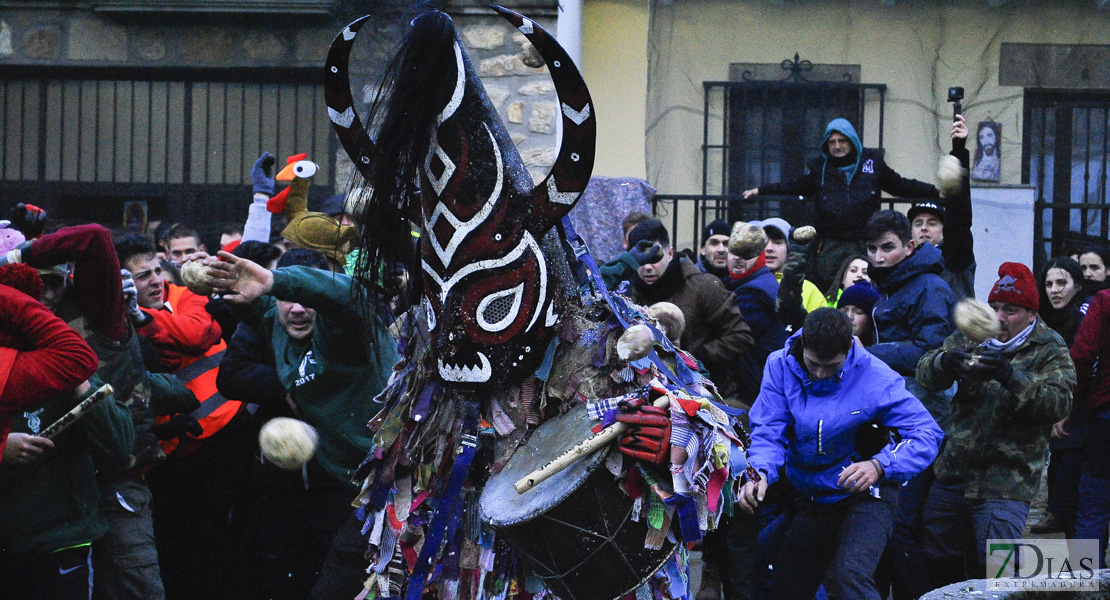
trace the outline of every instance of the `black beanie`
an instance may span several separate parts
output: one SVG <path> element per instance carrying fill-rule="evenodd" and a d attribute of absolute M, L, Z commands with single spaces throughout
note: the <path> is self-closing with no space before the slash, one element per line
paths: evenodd
<path fill-rule="evenodd" d="M 658 242 L 663 246 L 669 246 L 670 242 L 669 235 L 665 227 L 659 219 L 650 219 L 639 224 L 630 231 L 628 237 L 628 244 L 629 248 L 635 247 L 638 242 L 644 240 L 648 240 L 654 242 Z"/>
<path fill-rule="evenodd" d="M 722 235 L 729 236 L 731 233 L 731 228 L 726 220 L 719 218 L 707 224 L 703 230 L 702 241 L 702 246 L 704 246 L 712 235 Z"/>

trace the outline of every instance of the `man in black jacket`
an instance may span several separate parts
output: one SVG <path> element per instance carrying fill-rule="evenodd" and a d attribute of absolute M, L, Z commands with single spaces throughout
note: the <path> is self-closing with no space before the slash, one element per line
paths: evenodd
<path fill-rule="evenodd" d="M 811 196 L 816 198 L 818 236 L 811 246 L 816 249 L 815 269 L 809 276 L 820 289 L 827 289 L 844 259 L 848 256 L 859 253 L 865 224 L 872 214 L 880 209 L 881 191 L 903 198 L 936 198 L 939 192 L 931 184 L 902 177 L 883 161 L 881 150 L 865 149 L 855 129 L 846 119 L 838 118 L 828 123 L 821 146 L 821 156 L 811 163 L 802 177 L 789 182 L 766 184 L 743 192 L 744 200 L 758 194 Z"/>
<path fill-rule="evenodd" d="M 957 116 L 952 128 L 952 148 L 950 155 L 959 160 L 962 170 L 958 193 L 943 198 L 943 202 L 929 200 L 917 203 L 907 212 L 912 228 L 912 236 L 917 248 L 928 241 L 941 250 L 945 268 L 940 274 L 959 299 L 974 297 L 975 262 L 972 230 L 972 211 L 968 176 L 969 154 L 965 144 L 968 132 L 963 115 Z"/>

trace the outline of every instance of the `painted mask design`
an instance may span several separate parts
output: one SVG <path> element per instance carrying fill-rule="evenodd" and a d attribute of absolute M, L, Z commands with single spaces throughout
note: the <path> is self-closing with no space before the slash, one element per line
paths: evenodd
<path fill-rule="evenodd" d="M 551 171 L 537 186 L 489 99 L 446 14 L 428 13 L 413 20 L 413 28 L 449 27 L 440 44 L 422 43 L 435 63 L 446 66 L 442 92 L 424 94 L 438 102 L 427 129 L 426 151 L 417 167 L 421 203 L 411 212 L 421 228 L 420 259 L 424 304 L 439 376 L 446 383 L 477 388 L 518 381 L 540 365 L 563 308 L 553 261 L 541 248 L 542 237 L 572 208 L 589 181 L 594 159 L 596 124 L 590 95 L 575 65 L 553 37 L 529 19 L 507 9 L 493 7 L 525 35 L 545 60 L 558 94 L 563 130 L 560 152 Z M 353 107 L 347 70 L 350 49 L 365 17 L 350 24 L 336 38 L 328 57 L 327 102 L 331 118 L 342 144 L 362 174 L 370 180 L 373 144 Z"/>

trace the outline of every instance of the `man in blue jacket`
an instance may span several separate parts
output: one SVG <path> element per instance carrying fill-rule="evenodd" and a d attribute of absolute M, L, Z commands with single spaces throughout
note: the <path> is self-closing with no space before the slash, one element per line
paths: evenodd
<path fill-rule="evenodd" d="M 796 515 L 774 565 L 773 599 L 810 600 L 823 581 L 831 598 L 880 598 L 873 575 L 892 529 L 895 509 L 892 489 L 883 484 L 905 482 L 934 460 L 943 432 L 918 400 L 905 389 L 904 379 L 853 341 L 851 320 L 834 308 L 821 308 L 807 315 L 803 329 L 788 340 L 786 348 L 772 353 L 765 368 L 761 392 L 751 410 L 752 439 L 748 461 L 762 476 L 761 481 L 745 481 L 740 493 L 740 507 L 750 514 L 764 499 L 768 487 L 784 476 L 800 494 Z M 876 452 L 860 448 L 856 438 L 875 425 L 890 428 L 897 435 Z"/>
<path fill-rule="evenodd" d="M 820 156 L 810 163 L 803 177 L 788 182 L 767 184 L 743 192 L 744 200 L 756 194 L 774 195 L 805 196 L 814 198 L 817 210 L 816 226 L 819 237 L 811 245 L 818 250 L 811 277 L 820 289 L 827 289 L 840 265 L 846 257 L 858 253 L 865 225 L 870 215 L 879 209 L 882 191 L 903 198 L 937 198 L 938 192 L 934 185 L 900 176 L 883 161 L 883 150 L 865 148 L 852 124 L 847 119 L 837 118 L 828 123 L 820 148 Z"/>
<path fill-rule="evenodd" d="M 951 315 L 956 301 L 955 295 L 940 276 L 944 263 L 940 250 L 930 243 L 915 246 L 909 219 L 900 212 L 885 210 L 876 213 L 868 220 L 865 230 L 866 247 L 869 264 L 868 273 L 881 295 L 872 312 L 877 342 L 867 350 L 904 377 L 907 389 L 917 397 L 942 428 L 946 427 L 951 393 L 946 390 L 925 390 L 914 378 L 918 361 L 928 351 L 940 347 L 954 329 Z M 921 543 L 921 510 L 933 479 L 931 470 L 927 470 L 899 491 L 898 516 L 888 555 L 892 566 L 890 575 L 897 599 L 916 598 L 926 590 L 921 587 L 926 580 L 923 560 L 919 558 Z"/>

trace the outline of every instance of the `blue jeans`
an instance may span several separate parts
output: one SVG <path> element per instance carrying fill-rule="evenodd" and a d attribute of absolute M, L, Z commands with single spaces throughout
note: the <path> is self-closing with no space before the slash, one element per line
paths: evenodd
<path fill-rule="evenodd" d="M 1107 568 L 1105 557 L 1108 540 L 1107 530 L 1110 525 L 1110 479 L 1099 478 L 1090 475 L 1090 464 L 1084 464 L 1079 487 L 1079 507 L 1075 527 L 1074 539 L 1099 539 L 1099 568 Z"/>
<path fill-rule="evenodd" d="M 933 485 L 925 505 L 923 517 L 924 535 L 923 553 L 933 588 L 973 578 L 985 578 L 985 549 L 987 539 L 1021 539 L 1029 509 L 1028 502 L 1004 499 L 965 499 L 962 487 L 945 485 L 938 482 Z"/>

